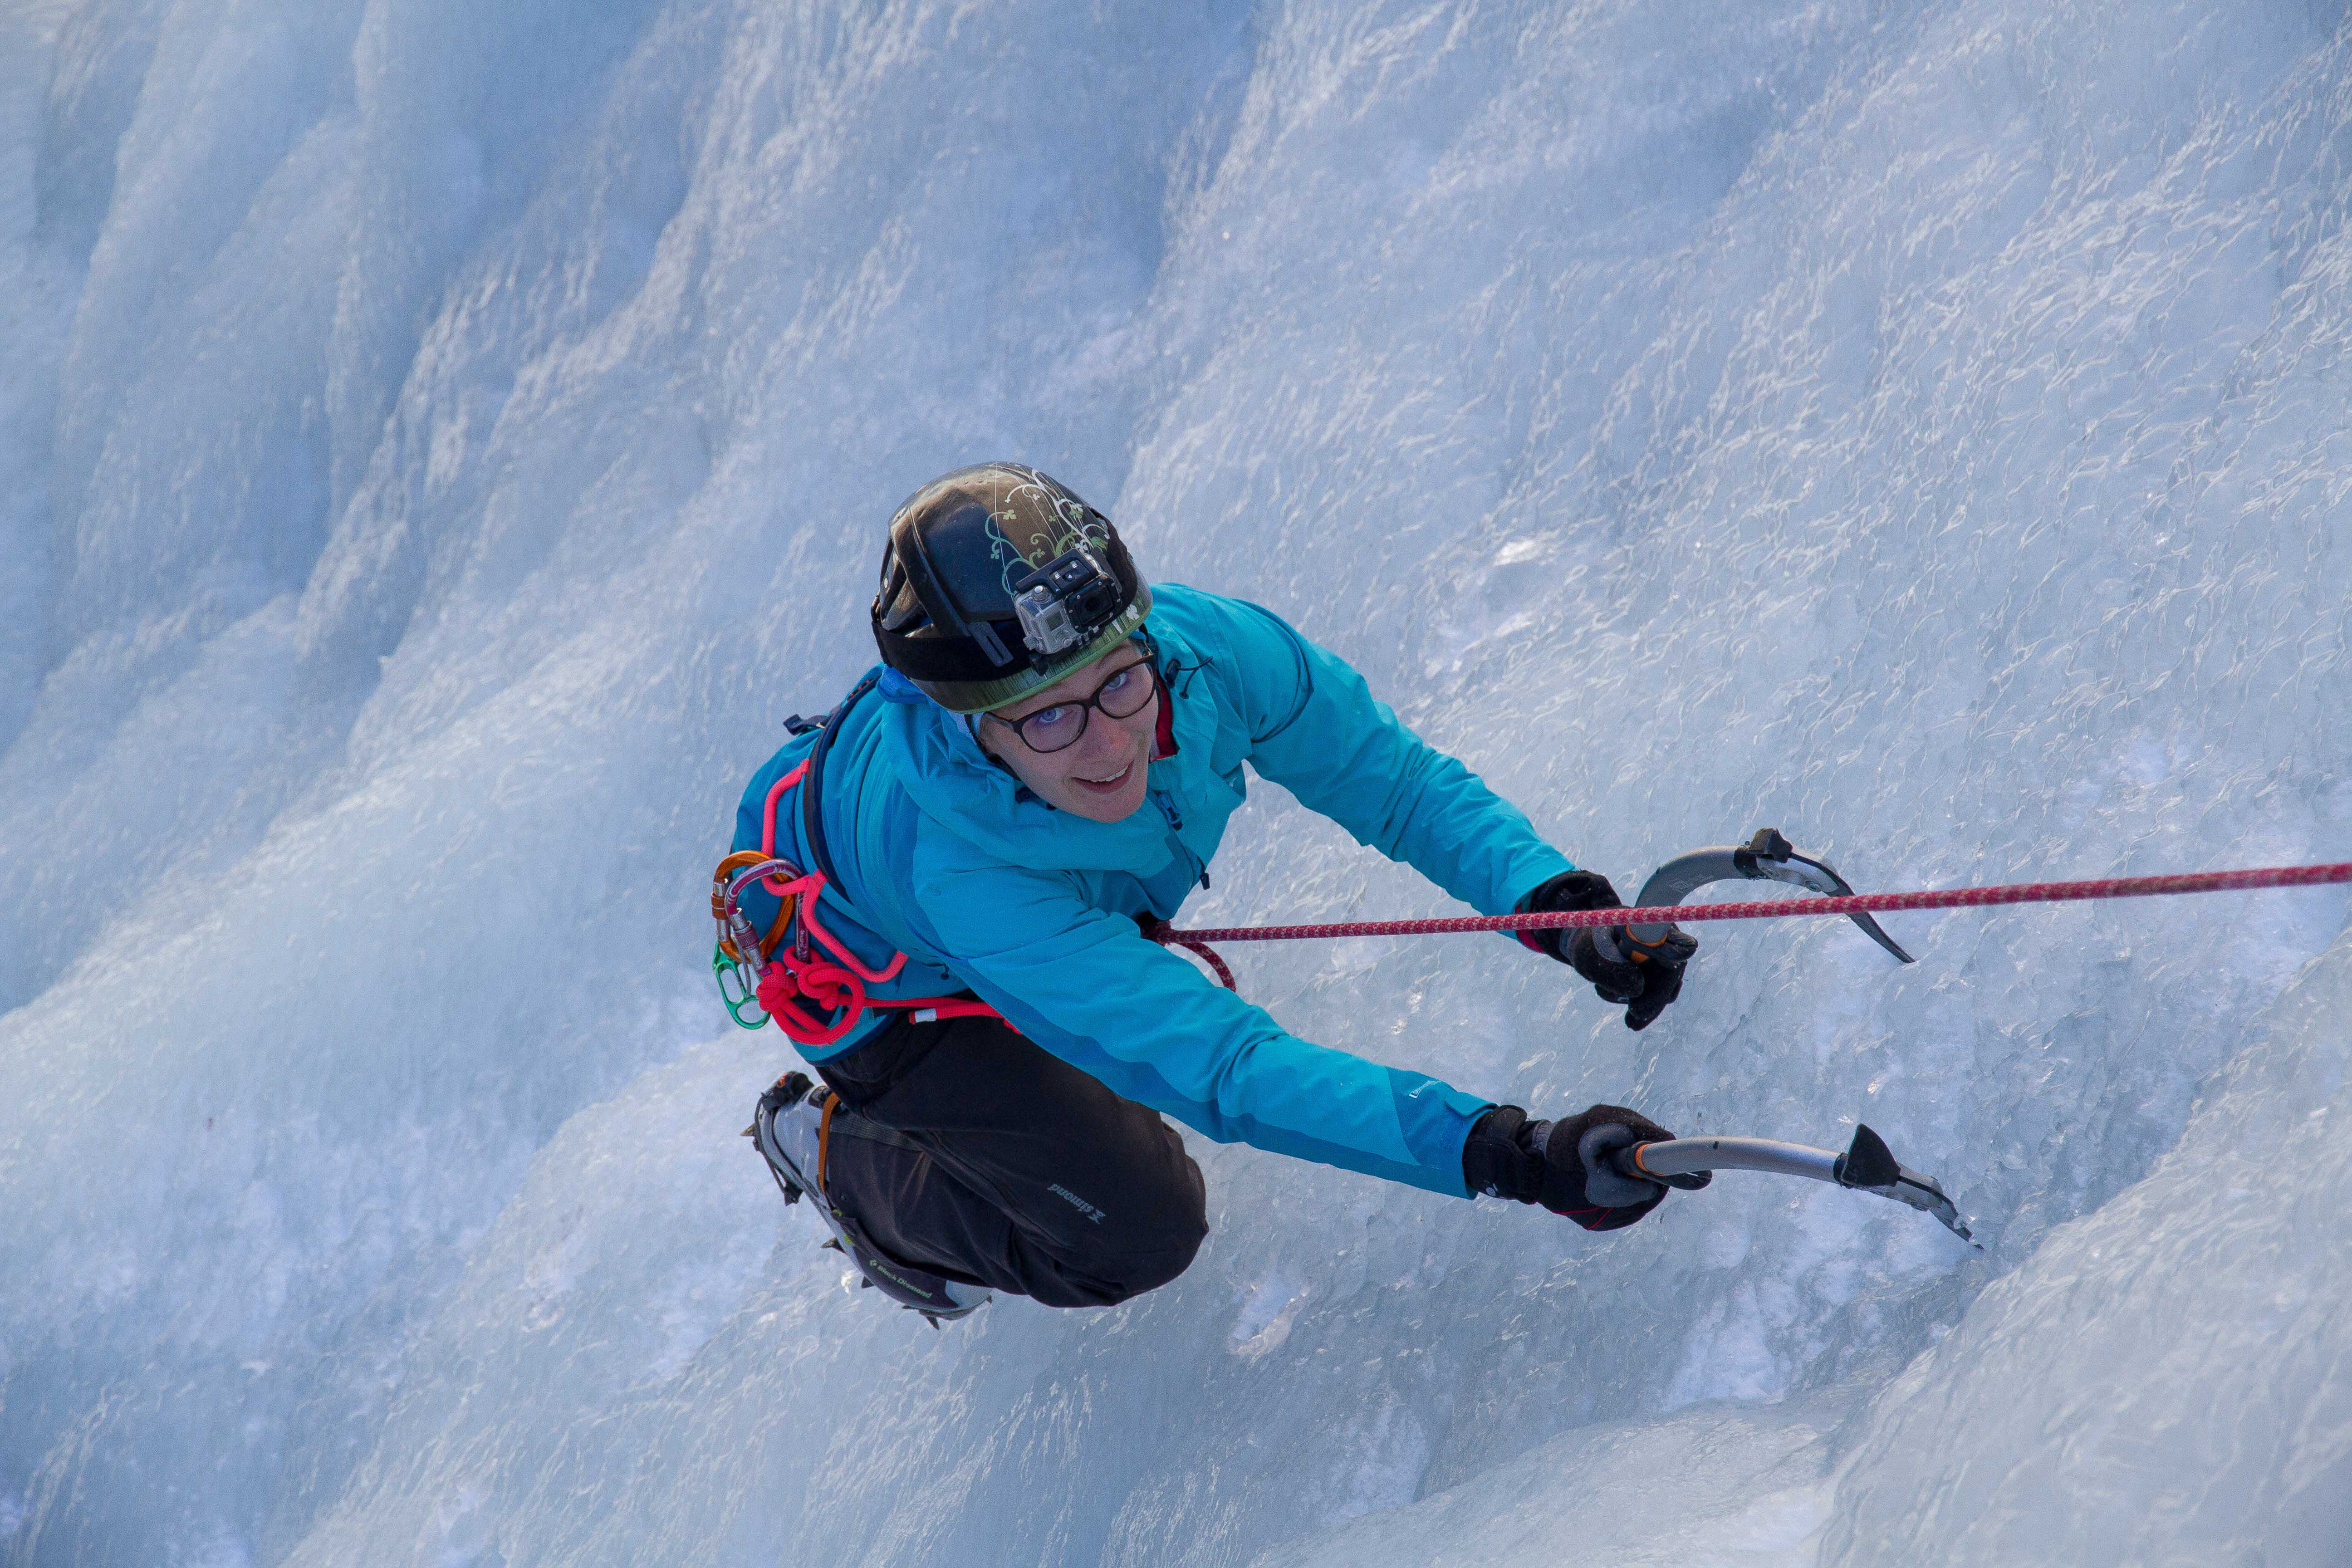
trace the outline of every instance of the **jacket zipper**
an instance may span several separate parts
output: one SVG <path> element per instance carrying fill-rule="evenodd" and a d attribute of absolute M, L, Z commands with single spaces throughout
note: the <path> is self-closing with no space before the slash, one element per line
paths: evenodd
<path fill-rule="evenodd" d="M 1211 887 L 1210 876 L 1204 862 L 1197 858 L 1180 837 L 1184 822 L 1165 793 L 1155 791 L 1151 795 L 1169 825 L 1171 839 L 1197 875 L 1198 885 L 1205 890 Z"/>

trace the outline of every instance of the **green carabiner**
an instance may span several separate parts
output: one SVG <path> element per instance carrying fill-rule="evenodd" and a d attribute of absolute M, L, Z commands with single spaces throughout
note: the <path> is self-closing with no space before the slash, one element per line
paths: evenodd
<path fill-rule="evenodd" d="M 757 1008 L 756 986 L 746 978 L 746 966 L 729 957 L 722 946 L 714 945 L 712 966 L 722 1000 L 736 1026 L 748 1030 L 757 1030 L 770 1022 L 770 1016 L 761 1009 L 755 1021 L 746 1021 L 743 1011 L 747 1007 Z M 730 986 L 730 975 L 735 983 Z"/>

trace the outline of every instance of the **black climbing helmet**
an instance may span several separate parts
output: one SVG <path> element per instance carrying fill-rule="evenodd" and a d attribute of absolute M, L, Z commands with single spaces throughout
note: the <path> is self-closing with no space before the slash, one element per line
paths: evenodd
<path fill-rule="evenodd" d="M 958 469 L 926 484 L 902 503 L 891 520 L 870 622 L 884 661 L 951 711 L 980 712 L 1007 704 L 1099 658 L 1139 629 L 1152 599 L 1108 519 L 1059 482 L 1026 466 L 995 461 Z"/>

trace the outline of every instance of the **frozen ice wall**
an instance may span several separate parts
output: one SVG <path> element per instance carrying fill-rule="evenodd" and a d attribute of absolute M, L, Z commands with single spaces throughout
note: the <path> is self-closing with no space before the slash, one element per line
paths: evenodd
<path fill-rule="evenodd" d="M 1200 1141 L 1215 1231 L 1185 1279 L 1118 1310 L 1060 1315 L 1009 1300 L 942 1334 L 857 1292 L 734 1135 L 785 1046 L 726 1026 L 704 969 L 703 882 L 747 771 L 867 662 L 861 618 L 881 519 L 922 478 L 985 455 L 1033 459 L 1111 510 L 1154 575 L 1243 594 L 1285 611 L 1621 887 L 1667 855 L 1774 824 L 1869 888 L 2156 871 L 2351 856 L 2352 46 L 2340 4 L 1633 0 L 1559 5 L 931 4 L 7 0 L 0 13 L 0 1550 L 8 1564 L 1171 1564 L 2338 1562 L 2352 1532 L 2351 949 L 2341 890 L 1904 918 L 1909 970 L 1833 922 L 1710 928 L 1685 1002 L 1637 1037 L 1553 968 L 1493 939 L 1236 949 L 1244 988 L 1299 1032 L 1548 1110 L 1622 1097 L 1675 1125 L 1838 1143 L 1864 1118 L 1959 1196 L 1989 1253 L 1876 1200 L 1733 1174 L 1612 1237 Z M 1442 898 L 1264 790 L 1191 912 L 1225 921 L 1437 910 Z"/>

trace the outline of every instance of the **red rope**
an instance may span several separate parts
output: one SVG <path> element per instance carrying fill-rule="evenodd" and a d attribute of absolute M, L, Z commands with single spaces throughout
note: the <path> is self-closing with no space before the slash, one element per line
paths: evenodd
<path fill-rule="evenodd" d="M 1225 989 L 1237 992 L 1238 988 L 1229 966 L 1200 936 L 1194 933 L 1178 931 L 1155 917 L 1141 917 L 1141 922 L 1144 933 L 1149 939 L 1165 945 L 1181 946 L 1192 952 L 1212 968 Z"/>
<path fill-rule="evenodd" d="M 1378 921 L 1188 930 L 1160 927 L 1152 933 L 1160 940 L 1182 942 L 1187 947 L 1207 942 L 1496 931 L 1881 912 L 2139 897 L 2352 882 L 2352 862 L 2167 876 L 2038 883 L 1946 890 L 1776 900 L 1748 902 Z"/>

